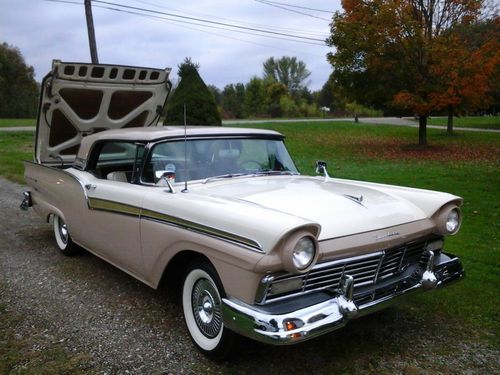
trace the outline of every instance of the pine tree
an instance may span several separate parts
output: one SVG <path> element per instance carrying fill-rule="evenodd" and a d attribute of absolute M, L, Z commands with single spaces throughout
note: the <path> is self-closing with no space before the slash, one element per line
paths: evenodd
<path fill-rule="evenodd" d="M 180 82 L 168 104 L 165 124 L 174 125 L 182 125 L 184 122 L 184 104 L 186 107 L 186 121 L 188 125 L 221 125 L 221 117 L 214 98 L 212 94 L 198 73 L 199 65 L 192 62 L 191 58 L 187 58 L 178 66 L 179 72 Z"/>

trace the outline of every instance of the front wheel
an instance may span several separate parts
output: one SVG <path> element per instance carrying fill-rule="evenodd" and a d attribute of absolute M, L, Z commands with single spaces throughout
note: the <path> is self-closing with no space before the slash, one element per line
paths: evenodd
<path fill-rule="evenodd" d="M 222 297 L 225 296 L 222 286 L 215 270 L 212 265 L 205 261 L 199 261 L 191 264 L 188 268 L 185 275 L 182 291 L 182 304 L 186 325 L 189 333 L 194 343 L 201 352 L 209 357 L 220 360 L 225 358 L 229 355 L 234 339 L 235 334 L 231 331 L 224 327 L 222 313 Z"/>
<path fill-rule="evenodd" d="M 54 233 L 57 245 L 62 254 L 70 256 L 77 253 L 77 249 L 71 238 L 67 225 L 62 218 L 54 214 L 53 223 L 54 229 Z"/>

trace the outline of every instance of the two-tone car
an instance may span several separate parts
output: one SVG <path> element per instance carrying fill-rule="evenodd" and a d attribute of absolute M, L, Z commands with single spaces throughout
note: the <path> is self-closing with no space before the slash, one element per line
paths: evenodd
<path fill-rule="evenodd" d="M 177 126 L 155 126 L 169 90 L 168 70 L 106 65 L 54 62 L 52 72 L 43 80 L 34 161 L 25 163 L 28 188 L 22 207 L 32 207 L 46 221 L 52 223 L 57 246 L 62 254 L 73 254 L 80 246 L 155 289 L 164 279 L 173 287 L 179 288 L 186 326 L 195 345 L 205 354 L 219 358 L 228 354 L 236 335 L 275 345 L 299 343 L 342 327 L 351 320 L 387 306 L 407 294 L 443 287 L 462 278 L 464 274 L 460 259 L 444 250 L 444 237 L 457 233 L 461 224 L 460 197 L 441 192 L 333 178 L 328 175 L 325 163 L 317 162 L 317 176 L 301 175 L 287 149 L 282 134 L 269 130 L 219 127 Z"/>

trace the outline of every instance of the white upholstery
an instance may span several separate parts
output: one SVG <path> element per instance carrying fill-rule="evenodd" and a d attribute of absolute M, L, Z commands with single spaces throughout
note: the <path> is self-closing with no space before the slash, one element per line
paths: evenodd
<path fill-rule="evenodd" d="M 126 172 L 119 171 L 115 171 L 110 173 L 106 175 L 107 180 L 110 180 L 122 182 L 128 182 L 126 174 Z"/>

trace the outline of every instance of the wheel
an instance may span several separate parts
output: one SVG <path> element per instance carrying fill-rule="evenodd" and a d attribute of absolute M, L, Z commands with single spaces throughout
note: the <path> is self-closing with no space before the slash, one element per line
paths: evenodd
<path fill-rule="evenodd" d="M 54 227 L 54 232 L 57 245 L 62 254 L 70 256 L 76 254 L 77 250 L 76 246 L 73 242 L 69 233 L 68 228 L 65 222 L 58 215 L 54 215 L 53 223 Z"/>
<path fill-rule="evenodd" d="M 182 304 L 186 326 L 192 340 L 196 346 L 202 353 L 211 358 L 219 360 L 226 358 L 229 354 L 236 334 L 224 327 L 222 317 L 222 299 L 225 295 L 223 288 L 215 270 L 211 264 L 206 261 L 198 261 L 190 265 L 186 271 L 182 289 Z"/>

